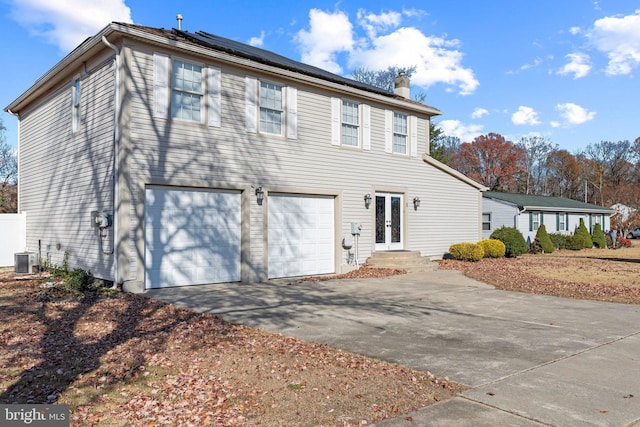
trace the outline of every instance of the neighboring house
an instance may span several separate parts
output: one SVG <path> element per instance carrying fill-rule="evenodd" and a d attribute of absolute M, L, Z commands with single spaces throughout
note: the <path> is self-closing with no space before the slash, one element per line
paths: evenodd
<path fill-rule="evenodd" d="M 19 117 L 19 212 L 26 212 L 28 249 L 59 265 L 67 253 L 69 265 L 89 269 L 97 277 L 113 281 L 134 293 L 147 288 L 235 281 L 262 281 L 272 278 L 338 273 L 352 269 L 375 251 L 414 250 L 428 257 L 441 257 L 453 242 L 480 239 L 483 186 L 428 156 L 430 118 L 439 113 L 438 109 L 409 100 L 409 79 L 400 75 L 394 94 L 283 57 L 264 50 L 202 32 L 194 33 L 112 23 L 79 46 L 5 109 Z M 354 242 L 352 231 L 361 233 Z"/>
<path fill-rule="evenodd" d="M 488 238 L 494 230 L 504 226 L 517 228 L 528 242 L 533 242 L 537 231 L 541 224 L 544 224 L 548 233 L 555 233 L 572 234 L 579 225 L 581 218 L 590 232 L 598 222 L 604 232 L 610 228 L 610 217 L 615 212 L 611 209 L 560 197 L 538 196 L 496 192 L 484 192 L 483 197 L 483 217 L 482 222 L 483 238 Z"/>

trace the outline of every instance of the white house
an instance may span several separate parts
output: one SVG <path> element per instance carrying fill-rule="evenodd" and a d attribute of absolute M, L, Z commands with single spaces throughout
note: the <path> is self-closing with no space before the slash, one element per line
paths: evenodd
<path fill-rule="evenodd" d="M 289 59 L 267 51 L 210 34 L 112 23 L 71 52 L 5 109 L 19 116 L 19 212 L 26 212 L 26 243 L 31 252 L 41 247 L 42 257 L 60 265 L 66 253 L 71 266 L 84 268 L 133 292 L 156 287 L 235 281 L 263 281 L 272 278 L 345 272 L 377 251 L 416 250 L 426 257 L 441 257 L 453 242 L 480 239 L 483 186 L 429 157 L 429 122 L 440 110 L 409 100 L 409 81 L 399 77 L 394 94 Z"/>
<path fill-rule="evenodd" d="M 560 197 L 539 196 L 497 192 L 484 192 L 483 197 L 483 217 L 482 222 L 483 238 L 488 238 L 493 231 L 503 226 L 517 228 L 523 235 L 526 240 L 532 242 L 540 225 L 544 224 L 548 233 L 555 233 L 572 234 L 579 225 L 580 219 L 584 220 L 585 225 L 591 233 L 595 224 L 600 224 L 603 231 L 610 229 L 610 217 L 615 212 L 611 209 Z"/>

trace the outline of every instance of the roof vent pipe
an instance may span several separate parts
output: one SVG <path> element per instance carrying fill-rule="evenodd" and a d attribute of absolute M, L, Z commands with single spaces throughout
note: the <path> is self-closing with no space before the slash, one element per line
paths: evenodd
<path fill-rule="evenodd" d="M 406 76 L 405 72 L 401 71 L 394 81 L 394 93 L 399 96 L 408 99 L 410 98 L 410 79 Z"/>
<path fill-rule="evenodd" d="M 178 30 L 182 30 L 182 24 L 183 16 L 181 14 L 177 14 L 176 17 L 177 22 L 178 26 Z"/>

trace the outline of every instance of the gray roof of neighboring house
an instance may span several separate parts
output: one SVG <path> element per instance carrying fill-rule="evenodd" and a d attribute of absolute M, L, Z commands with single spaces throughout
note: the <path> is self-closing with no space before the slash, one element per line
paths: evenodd
<path fill-rule="evenodd" d="M 516 206 L 520 209 L 546 211 L 564 211 L 591 213 L 604 213 L 613 214 L 614 210 L 607 208 L 574 200 L 560 197 L 526 195 L 513 193 L 495 192 L 484 192 L 483 197 L 508 203 Z"/>

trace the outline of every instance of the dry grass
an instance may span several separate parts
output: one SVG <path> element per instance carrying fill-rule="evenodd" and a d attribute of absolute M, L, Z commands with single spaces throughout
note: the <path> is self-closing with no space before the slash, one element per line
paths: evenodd
<path fill-rule="evenodd" d="M 331 348 L 326 345 L 306 342 L 227 322 L 215 316 L 198 314 L 136 295 L 95 293 L 76 298 L 62 291 L 44 292 L 36 281 L 17 281 L 7 269 L 0 271 L 0 385 L 0 403 L 60 403 L 72 405 L 72 425 L 128 426 L 133 425 L 351 426 L 369 424 L 415 410 L 452 396 L 459 387 L 445 379 L 439 379 L 427 372 L 421 372 Z"/>
<path fill-rule="evenodd" d="M 466 275 L 493 285 L 501 289 L 520 291 L 574 298 L 588 299 L 633 304 L 640 304 L 640 242 L 633 241 L 632 247 L 613 250 L 605 249 L 593 249 L 577 251 L 563 250 L 551 254 L 533 255 L 529 254 L 513 259 L 486 259 L 476 263 L 448 260 L 439 262 L 442 269 L 454 269 L 464 271 Z"/>

